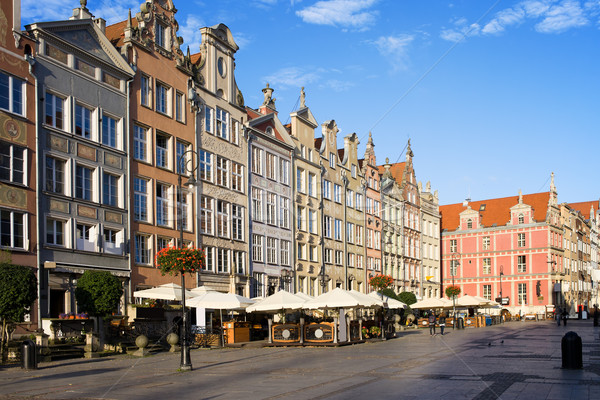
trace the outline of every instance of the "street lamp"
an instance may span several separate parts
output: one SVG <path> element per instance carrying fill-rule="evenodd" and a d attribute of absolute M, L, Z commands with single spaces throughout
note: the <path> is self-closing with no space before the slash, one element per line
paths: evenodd
<path fill-rule="evenodd" d="M 501 306 L 503 302 L 502 283 L 502 276 L 504 275 L 503 270 L 503 265 L 500 265 L 499 269 L 500 289 L 500 302 Z"/>
<path fill-rule="evenodd" d="M 282 286 L 283 290 L 289 290 L 289 288 L 292 278 L 292 272 L 287 269 L 283 269 L 281 270 L 281 274 Z"/>
<path fill-rule="evenodd" d="M 198 168 L 197 163 L 194 163 L 194 159 L 187 159 L 186 155 L 190 154 L 197 158 L 198 154 L 194 150 L 190 149 L 178 156 L 177 164 L 179 200 L 179 229 L 180 231 L 179 246 L 183 248 L 184 222 L 184 212 L 183 189 L 182 180 L 183 174 L 189 175 L 187 183 L 188 186 L 194 186 L 196 182 L 194 174 Z M 190 352 L 190 345 L 188 339 L 188 326 L 186 306 L 185 281 L 185 271 L 181 271 L 182 319 L 182 325 L 181 340 L 182 344 L 181 349 L 181 353 L 180 370 L 185 371 L 192 371 L 192 366 Z"/>
<path fill-rule="evenodd" d="M 323 265 L 321 269 L 321 274 L 320 272 L 321 278 L 322 293 L 325 293 L 325 289 L 327 285 L 327 283 L 330 279 L 330 277 L 326 274 L 325 269 L 325 265 Z"/>
<path fill-rule="evenodd" d="M 452 253 L 451 267 L 452 285 L 454 288 L 454 278 L 456 270 L 460 264 L 459 260 L 461 256 L 460 253 Z M 456 321 L 456 311 L 455 307 L 456 299 L 456 295 L 453 295 L 453 329 L 455 329 Z"/>

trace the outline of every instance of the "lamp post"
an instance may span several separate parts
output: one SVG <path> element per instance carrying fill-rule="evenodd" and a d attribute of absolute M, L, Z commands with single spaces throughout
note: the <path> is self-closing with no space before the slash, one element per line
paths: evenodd
<path fill-rule="evenodd" d="M 499 269 L 500 289 L 500 302 L 501 306 L 503 302 L 502 282 L 502 276 L 504 275 L 503 270 L 503 265 L 500 265 Z"/>
<path fill-rule="evenodd" d="M 281 274 L 282 286 L 283 290 L 289 290 L 290 283 L 292 278 L 292 273 L 287 269 L 283 269 L 281 270 Z"/>
<path fill-rule="evenodd" d="M 322 293 L 325 293 L 325 289 L 330 278 L 329 277 L 326 273 L 325 270 L 325 265 L 323 265 L 321 269 L 321 279 Z"/>
<path fill-rule="evenodd" d="M 454 288 L 454 278 L 456 270 L 460 264 L 459 259 L 460 261 L 460 253 L 454 253 L 452 254 L 451 267 L 452 285 Z M 456 295 L 453 295 L 453 329 L 455 329 L 456 323 L 456 310 L 455 306 L 456 300 Z"/>
<path fill-rule="evenodd" d="M 183 248 L 184 222 L 184 214 L 183 189 L 182 180 L 183 174 L 189 174 L 187 185 L 192 186 L 196 184 L 194 176 L 198 166 L 193 159 L 187 159 L 186 155 L 190 154 L 197 158 L 198 154 L 194 150 L 190 149 L 181 154 L 178 158 L 177 163 L 179 203 L 179 229 L 180 231 L 179 246 Z M 188 339 L 188 326 L 186 305 L 185 282 L 185 271 L 181 271 L 182 321 L 181 344 L 181 353 L 180 370 L 185 371 L 192 371 L 192 366 L 190 352 L 190 347 Z"/>

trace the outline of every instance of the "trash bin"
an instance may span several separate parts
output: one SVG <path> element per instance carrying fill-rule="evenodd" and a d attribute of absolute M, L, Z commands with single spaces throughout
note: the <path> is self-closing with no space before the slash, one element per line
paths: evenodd
<path fill-rule="evenodd" d="M 456 323 L 456 328 L 459 329 L 464 329 L 464 319 L 460 317 L 458 317 Z"/>
<path fill-rule="evenodd" d="M 562 368 L 569 369 L 582 369 L 583 364 L 582 361 L 582 341 L 580 337 L 575 332 L 571 331 L 566 333 L 563 337 L 561 341 L 562 359 Z"/>
<path fill-rule="evenodd" d="M 36 344 L 31 340 L 24 340 L 21 346 L 21 365 L 23 369 L 37 369 L 37 354 Z"/>
<path fill-rule="evenodd" d="M 485 326 L 491 326 L 492 324 L 492 317 L 490 315 L 486 315 L 485 318 Z"/>

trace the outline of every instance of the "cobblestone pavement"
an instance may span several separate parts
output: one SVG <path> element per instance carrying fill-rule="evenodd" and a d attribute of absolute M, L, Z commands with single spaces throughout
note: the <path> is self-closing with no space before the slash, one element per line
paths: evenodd
<path fill-rule="evenodd" d="M 600 330 L 589 321 L 569 321 L 569 325 L 557 327 L 554 322 L 512 322 L 497 326 L 459 330 L 448 329 L 445 335 L 430 336 L 426 330 L 409 330 L 401 333 L 397 339 L 333 348 L 307 348 L 293 347 L 192 350 L 193 372 L 178 373 L 179 354 L 165 353 L 143 358 L 124 356 L 87 360 L 71 360 L 41 364 L 38 370 L 26 371 L 19 368 L 0 368 L 0 398 L 81 399 L 152 399 L 156 398 L 209 399 L 476 399 L 600 399 Z M 575 331 L 583 340 L 583 370 L 561 369 L 561 338 L 567 331 Z"/>

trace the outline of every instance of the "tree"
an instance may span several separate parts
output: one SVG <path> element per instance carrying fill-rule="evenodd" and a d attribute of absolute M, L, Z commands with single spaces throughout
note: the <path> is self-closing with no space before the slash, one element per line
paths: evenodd
<path fill-rule="evenodd" d="M 385 296 L 389 297 L 393 299 L 399 300 L 398 295 L 392 290 L 394 289 L 386 288 L 381 290 L 378 292 L 382 294 Z"/>
<path fill-rule="evenodd" d="M 122 285 L 120 281 L 117 277 L 106 271 L 97 271 L 87 270 L 78 280 L 75 295 L 79 308 L 93 316 L 108 316 L 118 308 L 123 291 Z"/>
<path fill-rule="evenodd" d="M 24 266 L 13 265 L 9 263 L 4 262 L 0 264 L 0 319 L 1 323 L 0 338 L 0 351 L 3 361 L 8 340 L 8 335 L 7 328 L 10 323 L 17 322 L 22 322 L 25 314 L 29 312 L 30 308 L 37 297 L 37 279 L 32 269 Z"/>
<path fill-rule="evenodd" d="M 411 305 L 417 302 L 417 299 L 415 294 L 410 292 L 403 292 L 398 295 L 398 300 L 399 300 L 410 306 Z"/>

